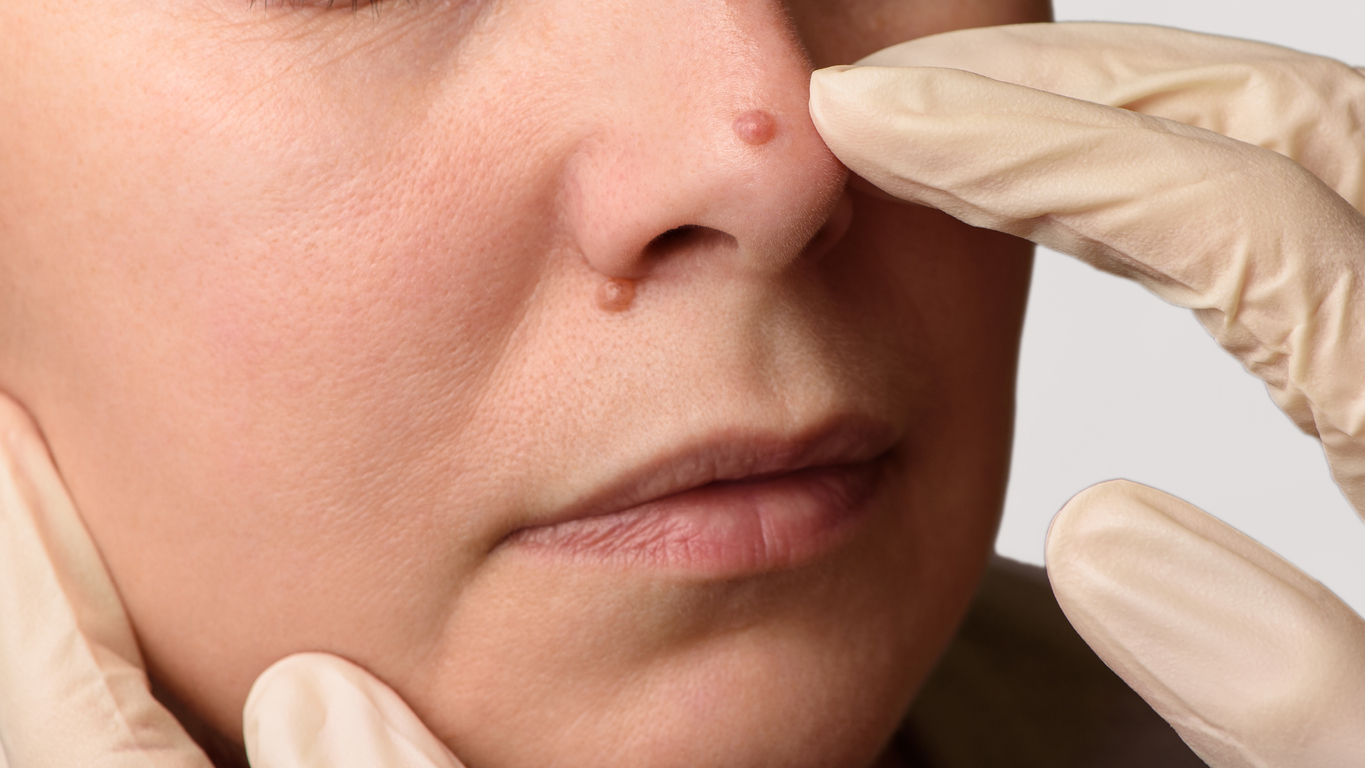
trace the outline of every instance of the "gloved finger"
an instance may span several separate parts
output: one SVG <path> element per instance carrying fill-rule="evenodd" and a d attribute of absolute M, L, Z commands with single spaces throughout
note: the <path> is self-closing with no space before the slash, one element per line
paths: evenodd
<path fill-rule="evenodd" d="M 1198 755 L 1215 768 L 1338 768 L 1359 765 L 1365 749 L 1365 622 L 1326 588 L 1246 536 L 1181 500 L 1125 480 L 1096 485 L 1073 498 L 1053 520 L 1047 543 L 1047 571 L 1058 601 L 1070 621 L 1095 652 L 1177 730 Z"/>
<path fill-rule="evenodd" d="M 959 70 L 921 68 L 835 67 L 813 74 L 811 111 L 815 124 L 835 154 L 852 170 L 898 198 L 939 208 L 970 224 L 1011 233 L 1073 255 L 1107 271 L 1136 280 L 1170 302 L 1190 308 L 1219 343 L 1266 383 L 1274 400 L 1303 430 L 1321 437 L 1336 480 L 1358 511 L 1365 512 L 1365 361 L 1365 309 L 1356 293 L 1365 269 L 1365 217 L 1311 173 L 1284 156 L 1192 126 L 1002 82 Z"/>
<path fill-rule="evenodd" d="M 170 714 L 152 696 L 134 635 L 115 589 L 33 423 L 18 405 L 0 394 L 0 738 L 11 768 L 47 766 L 102 766 L 136 768 L 209 767 L 209 761 Z"/>
<path fill-rule="evenodd" d="M 957 68 L 1002 81 L 1165 118 L 1206 129 L 1283 154 L 1305 166 L 1359 210 L 1365 203 L 1365 75 L 1335 60 L 1273 45 L 1154 26 L 1105 23 L 1030 24 L 962 30 L 921 38 L 884 49 L 858 62 L 864 66 Z"/>
<path fill-rule="evenodd" d="M 305 653 L 289 656 L 268 668 L 254 683 L 244 709 L 244 737 L 252 768 L 463 768 L 453 754 L 425 727 L 407 705 L 390 688 L 353 663 L 329 654 Z"/>

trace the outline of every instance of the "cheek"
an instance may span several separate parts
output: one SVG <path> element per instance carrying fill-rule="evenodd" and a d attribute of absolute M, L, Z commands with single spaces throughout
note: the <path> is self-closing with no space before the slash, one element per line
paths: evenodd
<path fill-rule="evenodd" d="M 59 153 L 20 136 L 35 188 L 5 197 L 25 223 L 15 250 L 26 273 L 40 362 L 13 390 L 37 412 L 84 516 L 109 561 L 158 677 L 195 684 L 178 692 L 232 733 L 246 685 L 273 659 L 302 647 L 329 648 L 366 662 L 374 655 L 400 666 L 420 654 L 436 631 L 469 559 L 500 526 L 477 502 L 481 481 L 459 474 L 478 460 L 485 435 L 469 435 L 467 424 L 539 280 L 553 196 L 553 147 L 519 137 L 528 105 L 483 102 L 471 77 L 460 92 L 411 93 L 403 109 L 387 109 L 338 84 L 337 98 L 315 98 L 307 83 L 248 86 L 231 70 L 192 58 L 148 72 L 117 72 L 127 61 L 95 44 L 93 56 L 107 55 L 106 87 L 87 92 L 77 85 L 98 81 L 90 71 L 39 99 L 63 115 Z M 460 488 L 459 519 L 435 514 L 450 505 L 439 489 Z M 222 649 L 211 666 L 197 659 L 205 648 Z"/>
<path fill-rule="evenodd" d="M 480 81 L 464 77 L 461 91 L 425 91 L 400 79 L 369 90 L 352 84 L 389 73 L 309 68 L 276 55 L 258 65 L 290 72 L 256 83 L 241 58 L 191 50 L 148 73 L 105 74 L 108 86 L 93 93 L 61 86 L 45 100 L 64 115 L 63 152 L 42 152 L 42 141 L 23 141 L 36 182 L 19 204 L 28 206 L 21 259 L 34 261 L 32 294 L 60 299 L 35 322 L 52 343 L 44 364 L 57 387 L 28 387 L 35 409 L 56 412 L 59 401 L 97 411 L 91 429 L 108 420 L 107 435 L 147 434 L 143 451 L 177 443 L 214 457 L 229 473 L 274 472 L 342 443 L 332 438 L 352 424 L 381 436 L 413 432 L 418 414 L 404 413 L 397 403 L 423 401 L 441 413 L 460 414 L 475 400 L 538 278 L 554 184 L 546 147 L 516 134 L 528 122 L 518 107 L 480 98 Z M 348 477 L 300 477 L 298 484 L 348 484 Z M 96 45 L 111 66 L 130 63 Z M 459 429 L 453 414 L 433 430 Z M 49 208 L 68 212 L 62 219 L 42 214 Z"/>
<path fill-rule="evenodd" d="M 63 340 L 61 357 L 47 359 L 67 388 L 33 392 L 37 410 L 88 409 L 82 429 L 93 440 L 140 434 L 148 460 L 165 446 L 185 446 L 169 462 L 205 460 L 225 476 L 197 479 L 255 487 L 334 487 L 338 496 L 354 492 L 361 477 L 325 474 L 341 462 L 315 460 L 345 450 L 372 472 L 419 457 L 397 453 L 387 440 L 400 438 L 413 451 L 460 428 L 458 416 L 476 401 L 538 275 L 536 226 L 547 218 L 544 190 L 513 168 L 495 168 L 491 160 L 507 151 L 475 134 L 433 163 L 419 125 L 394 123 L 388 133 L 402 147 L 335 146 L 336 140 L 314 141 L 305 122 L 317 117 L 279 106 L 278 141 L 254 143 L 204 133 L 215 104 L 188 103 L 183 111 L 164 115 L 165 128 L 197 137 L 165 152 L 138 144 L 133 130 L 95 139 L 128 167 L 83 180 L 70 208 L 86 215 L 80 226 L 35 234 L 69 261 L 51 283 L 75 312 L 51 312 L 41 325 Z M 362 431 L 379 437 L 368 447 L 341 438 Z M 144 180 L 135 190 L 121 190 L 113 180 L 138 175 Z M 476 194 L 483 187 L 519 190 L 516 197 Z M 422 414 L 404 409 L 417 402 L 427 403 Z"/>
<path fill-rule="evenodd" d="M 951 404 L 938 410 L 960 419 L 966 413 L 980 413 L 983 420 L 1007 425 L 1012 418 L 1013 385 L 1032 264 L 1033 244 L 1015 237 L 967 225 L 936 209 L 890 201 L 881 196 L 855 192 L 855 217 L 848 234 L 830 259 L 831 269 L 823 277 L 841 310 L 859 312 L 861 325 L 893 337 L 900 354 L 915 360 L 920 370 L 931 373 L 934 394 Z"/>

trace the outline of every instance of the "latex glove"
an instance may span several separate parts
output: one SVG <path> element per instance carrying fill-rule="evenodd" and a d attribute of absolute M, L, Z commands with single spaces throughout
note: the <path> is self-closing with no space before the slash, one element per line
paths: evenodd
<path fill-rule="evenodd" d="M 1304 430 L 1321 438 L 1335 479 L 1359 512 L 1365 507 L 1365 220 L 1357 210 L 1365 198 L 1365 77 L 1340 63 L 1267 45 L 1134 25 L 1058 24 L 961 31 L 917 40 L 872 55 L 859 67 L 822 69 L 811 78 L 811 114 L 833 152 L 856 173 L 898 198 L 939 208 L 968 223 L 1025 237 L 1142 284 L 1166 300 L 1190 308 L 1219 343 L 1266 383 L 1275 402 Z M 1064 611 L 1096 652 L 1163 715 L 1202 758 L 1218 766 L 1365 766 L 1365 623 L 1326 589 L 1256 543 L 1172 496 L 1129 483 L 1100 485 L 1076 497 L 1053 521 L 1047 549 L 1048 574 Z"/>
<path fill-rule="evenodd" d="M 0 397 L 0 768 L 62 768 L 69 766 L 112 768 L 210 768 L 208 758 L 150 692 L 143 660 L 114 586 L 73 505 L 39 433 L 25 412 L 7 397 Z M 305 654 L 287 658 L 262 674 L 253 687 L 244 714 L 247 748 L 254 768 L 457 768 L 459 763 L 390 689 L 355 665 L 325 654 Z"/>

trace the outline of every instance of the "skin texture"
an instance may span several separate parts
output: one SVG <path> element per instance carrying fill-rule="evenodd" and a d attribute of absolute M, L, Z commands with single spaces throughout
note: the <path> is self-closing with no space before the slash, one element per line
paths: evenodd
<path fill-rule="evenodd" d="M 993 538 L 1007 470 L 1015 360 L 1030 262 L 1027 243 L 845 189 L 845 173 L 816 136 L 805 108 L 810 67 L 848 62 L 892 43 L 945 29 L 1046 19 L 1040 2 L 665 0 L 421 0 L 348 10 L 219 0 L 81 5 L 38 0 L 0 5 L 0 386 L 33 413 L 127 605 L 155 680 L 219 735 L 240 741 L 240 708 L 256 674 L 290 652 L 321 649 L 350 658 L 388 682 L 469 766 L 858 766 L 872 763 L 963 612 Z M 744 578 L 718 579 L 544 556 L 501 544 L 516 528 L 542 520 L 673 445 L 748 430 L 787 435 L 850 413 L 890 423 L 900 438 L 869 524 L 837 551 L 803 566 Z M 772 138 L 753 144 L 736 135 L 735 120 L 758 108 L 774 118 Z M 599 305 L 607 280 L 630 279 L 630 306 Z"/>

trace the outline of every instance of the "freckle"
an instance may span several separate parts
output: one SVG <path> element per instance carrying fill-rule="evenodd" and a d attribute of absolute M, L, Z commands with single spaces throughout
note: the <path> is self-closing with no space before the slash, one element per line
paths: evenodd
<path fill-rule="evenodd" d="M 764 110 L 754 109 L 741 114 L 735 121 L 733 127 L 735 133 L 743 141 L 752 145 L 760 145 L 766 143 L 772 139 L 776 132 L 777 126 L 774 117 Z"/>
<path fill-rule="evenodd" d="M 606 281 L 599 286 L 596 297 L 599 308 L 609 312 L 621 312 L 631 307 L 635 294 L 635 281 L 628 279 L 614 278 Z"/>

